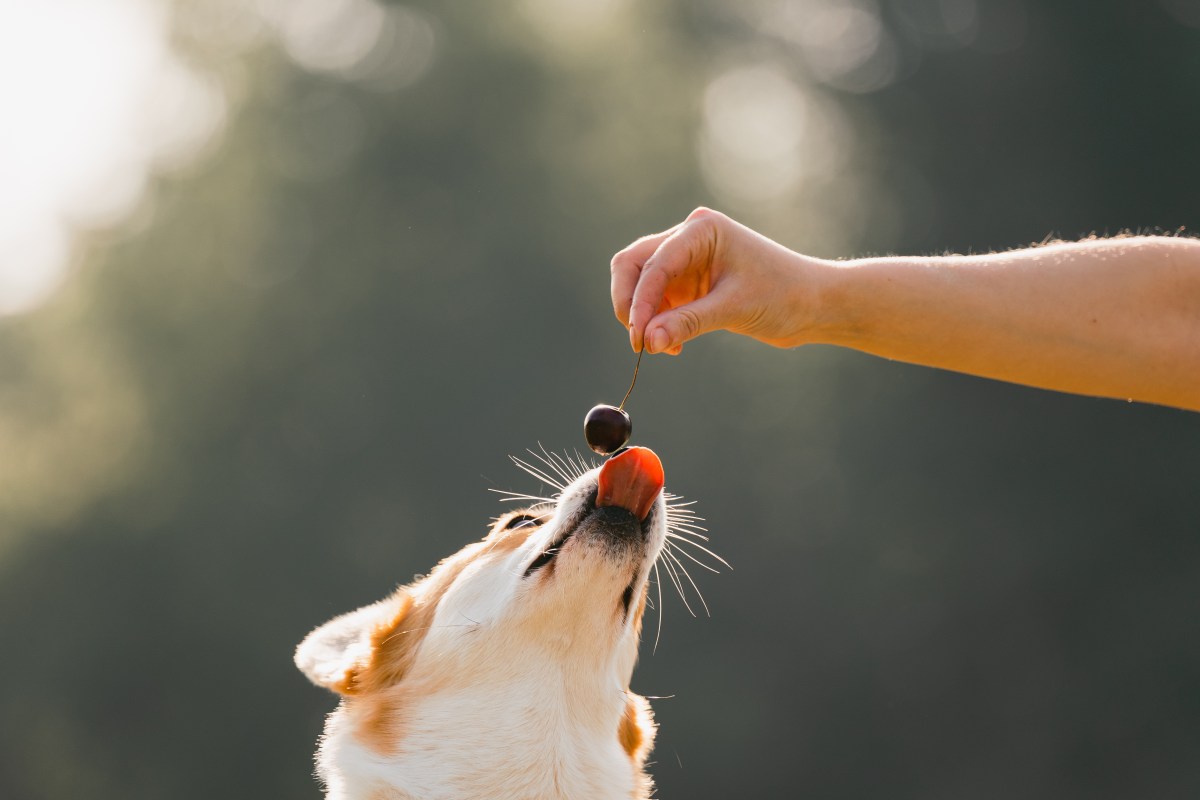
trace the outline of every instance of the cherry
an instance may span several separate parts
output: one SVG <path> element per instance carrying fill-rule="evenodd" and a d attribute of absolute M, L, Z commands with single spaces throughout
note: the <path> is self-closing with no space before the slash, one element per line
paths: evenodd
<path fill-rule="evenodd" d="M 584 421 L 585 439 L 592 450 L 601 455 L 610 455 L 626 444 L 632 434 L 632 424 L 629 415 L 619 408 L 604 404 L 600 404 L 592 408 L 587 414 Z"/>

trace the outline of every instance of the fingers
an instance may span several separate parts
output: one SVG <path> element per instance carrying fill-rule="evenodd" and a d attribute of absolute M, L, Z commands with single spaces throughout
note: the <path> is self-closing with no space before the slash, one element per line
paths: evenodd
<path fill-rule="evenodd" d="M 631 346 L 636 352 L 648 347 L 650 343 L 644 341 L 645 327 L 650 320 L 657 313 L 662 303 L 670 279 L 668 274 L 661 268 L 655 269 L 643 269 L 633 295 L 629 315 L 629 327 Z"/>
<path fill-rule="evenodd" d="M 614 256 L 611 262 L 611 295 L 615 315 L 622 324 L 628 327 L 630 323 L 630 308 L 636 286 L 645 263 L 664 241 L 681 226 L 677 225 L 664 232 L 640 238 Z"/>
<path fill-rule="evenodd" d="M 697 208 L 683 222 L 664 232 L 640 239 L 612 258 L 611 294 L 615 316 L 629 329 L 631 347 L 636 351 L 679 353 L 684 341 L 716 327 L 717 305 L 712 302 L 701 304 L 700 317 L 695 310 L 681 310 L 680 315 L 663 317 L 659 342 L 646 341 L 647 326 L 661 312 L 666 313 L 673 306 L 689 309 L 710 290 L 711 273 L 718 248 L 719 230 L 727 228 L 727 217 L 705 208 Z"/>
<path fill-rule="evenodd" d="M 644 339 L 647 324 L 662 309 L 668 288 L 676 279 L 688 272 L 708 269 L 712 258 L 711 231 L 703 221 L 693 219 L 694 215 L 664 239 L 643 265 L 633 293 L 629 315 L 629 328 L 633 350 L 639 350 L 646 346 L 652 352 L 661 352 Z"/>
<path fill-rule="evenodd" d="M 665 352 L 676 356 L 680 352 L 684 343 L 700 335 L 723 327 L 725 323 L 724 314 L 727 304 L 720 291 L 715 291 L 681 307 L 663 312 L 653 317 L 645 327 L 645 339 L 648 351 L 652 353 Z"/>

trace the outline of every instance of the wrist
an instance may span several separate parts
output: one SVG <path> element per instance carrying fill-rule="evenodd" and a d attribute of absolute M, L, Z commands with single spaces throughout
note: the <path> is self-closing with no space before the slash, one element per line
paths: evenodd
<path fill-rule="evenodd" d="M 739 331 L 775 347 L 790 348 L 823 341 L 823 305 L 820 288 L 825 279 L 825 274 L 832 263 L 809 257 L 772 243 L 772 251 L 761 262 L 765 268 L 755 279 L 756 284 L 748 294 L 761 299 L 749 307 L 745 323 Z"/>
<path fill-rule="evenodd" d="M 861 273 L 856 266 L 861 262 L 837 261 L 800 256 L 796 271 L 798 279 L 795 288 L 797 293 L 793 301 L 799 312 L 796 316 L 802 327 L 797 333 L 795 344 L 824 344 L 845 345 L 852 340 L 854 330 L 860 325 L 855 316 L 858 305 L 853 298 L 861 282 Z"/>
<path fill-rule="evenodd" d="M 813 313 L 814 325 L 810 341 L 860 349 L 872 350 L 872 344 L 889 329 L 894 335 L 902 327 L 894 317 L 898 292 L 903 294 L 903 288 L 926 263 L 926 259 L 915 257 L 872 257 L 842 261 L 820 261 L 814 268 L 814 295 L 817 306 Z"/>

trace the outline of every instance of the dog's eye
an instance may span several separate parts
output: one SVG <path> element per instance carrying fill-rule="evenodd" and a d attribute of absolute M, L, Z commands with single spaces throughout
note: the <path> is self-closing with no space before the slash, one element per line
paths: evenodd
<path fill-rule="evenodd" d="M 541 553 L 534 560 L 526 569 L 524 576 L 526 578 L 552 561 L 556 556 L 559 548 L 555 547 Z"/>
<path fill-rule="evenodd" d="M 540 518 L 526 514 L 521 514 L 509 519 L 502 530 L 510 530 L 540 523 Z"/>

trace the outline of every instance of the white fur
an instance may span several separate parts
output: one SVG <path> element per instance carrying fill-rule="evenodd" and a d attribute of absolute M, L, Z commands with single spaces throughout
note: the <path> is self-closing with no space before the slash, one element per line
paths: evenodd
<path fill-rule="evenodd" d="M 628 688 L 639 645 L 632 612 L 617 612 L 624 588 L 634 584 L 635 606 L 666 535 L 664 496 L 657 496 L 644 549 L 626 554 L 583 532 L 571 536 L 555 559 L 553 581 L 522 577 L 526 566 L 579 517 L 596 485 L 598 469 L 580 476 L 562 491 L 551 520 L 516 550 L 492 553 L 485 544 L 445 591 L 411 669 L 400 682 L 406 691 L 398 740 L 392 753 L 381 753 L 358 736 L 365 707 L 350 697 L 329 717 L 318 754 L 318 770 L 331 800 L 379 798 L 435 800 L 575 798 L 593 800 L 643 797 L 648 783 L 616 734 L 629 701 Z M 398 606 L 388 600 L 340 617 L 314 632 L 297 650 L 297 665 L 318 684 L 332 686 L 350 663 L 363 663 L 371 628 Z M 422 584 L 412 587 L 419 600 Z"/>

